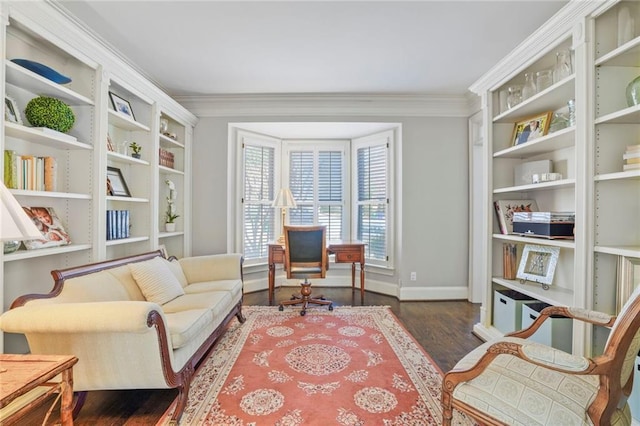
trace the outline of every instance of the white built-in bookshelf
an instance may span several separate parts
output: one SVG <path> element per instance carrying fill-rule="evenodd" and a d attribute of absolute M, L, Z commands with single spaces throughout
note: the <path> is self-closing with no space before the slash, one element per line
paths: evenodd
<path fill-rule="evenodd" d="M 487 230 L 483 244 L 488 250 L 483 256 L 487 266 L 480 322 L 475 326 L 476 333 L 489 340 L 502 334 L 493 324 L 493 292 L 504 289 L 514 290 L 549 304 L 575 306 L 615 314 L 618 295 L 618 264 L 623 260 L 640 264 L 640 170 L 623 170 L 623 155 L 629 146 L 640 144 L 640 106 L 627 106 L 625 88 L 640 72 L 640 10 L 636 2 L 572 2 L 489 73 L 471 87 L 481 97 L 484 121 L 481 141 L 486 142 L 484 171 L 488 185 L 485 189 L 484 212 L 477 214 L 475 225 Z M 575 212 L 575 238 L 571 240 L 502 234 L 492 204 L 500 199 L 535 199 L 540 211 Z M 560 253 L 552 285 L 547 289 L 535 282 L 503 278 L 503 243 L 516 243 L 519 256 L 526 245 L 539 245 L 558 248 Z M 500 92 L 511 86 L 524 83 L 524 74 L 554 67 L 557 51 L 572 50 L 573 71 L 544 90 L 512 107 L 500 105 Z M 565 112 L 569 99 L 575 100 L 576 109 L 575 122 L 529 142 L 513 145 L 514 124 L 549 111 Z M 556 172 L 562 173 L 562 180 L 521 185 L 514 184 L 514 168 L 523 163 L 538 160 L 552 160 Z M 608 329 L 575 324 L 571 338 L 574 352 L 580 354 L 598 353 L 606 341 Z M 618 11 L 625 6 L 631 10 L 636 23 L 636 33 L 629 39 L 618 43 Z"/>
<path fill-rule="evenodd" d="M 181 257 L 190 255 L 190 214 L 191 178 L 190 161 L 192 136 L 196 118 L 135 70 L 128 66 L 71 20 L 55 4 L 46 2 L 1 2 L 0 6 L 3 60 L 0 76 L 0 89 L 14 101 L 21 113 L 22 123 L 4 120 L 0 126 L 0 148 L 21 157 L 33 156 L 38 167 L 33 175 L 40 177 L 40 158 L 55 159 L 55 177 L 48 186 L 15 187 L 10 190 L 22 205 L 52 207 L 60 219 L 71 239 L 72 244 L 35 250 L 22 249 L 10 254 L 0 254 L 1 301 L 4 312 L 18 296 L 28 293 L 46 293 L 52 288 L 51 270 L 119 257 L 156 249 L 163 244 L 170 255 Z M 33 128 L 24 116 L 24 109 L 29 100 L 40 95 L 58 98 L 70 106 L 76 118 L 73 128 L 65 135 Z M 41 63 L 72 79 L 69 84 L 58 84 L 11 61 L 17 57 Z M 169 233 L 164 230 L 164 213 L 166 209 L 166 179 L 170 179 L 176 187 L 177 230 Z M 130 222 L 128 238 L 108 238 L 108 211 L 126 211 Z M 116 169 L 125 182 L 130 194 L 108 194 L 107 189 L 107 173 Z M 27 352 L 26 341 L 20 336 L 8 335 L 0 342 L 5 352 Z M 129 103 L 132 115 L 114 109 L 110 92 Z M 142 147 L 141 158 L 133 158 L 124 147 L 125 142 L 137 142 Z M 160 148 L 173 153 L 174 166 L 160 163 Z M 161 118 L 169 120 L 169 136 L 159 133 Z M 5 154 L 0 163 L 2 170 L 9 172 L 10 162 Z M 107 134 L 111 139 L 113 150 L 107 147 Z"/>

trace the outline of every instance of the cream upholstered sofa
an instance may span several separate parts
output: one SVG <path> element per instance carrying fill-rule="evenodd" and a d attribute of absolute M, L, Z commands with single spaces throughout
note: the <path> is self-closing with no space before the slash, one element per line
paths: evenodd
<path fill-rule="evenodd" d="M 197 363 L 203 358 L 234 316 L 244 322 L 241 310 L 243 293 L 242 256 L 238 254 L 199 256 L 170 261 L 162 257 L 161 250 L 52 272 L 56 284 L 49 294 L 21 296 L 0 318 L 0 328 L 6 332 L 25 334 L 32 354 L 74 354 L 79 360 L 73 371 L 75 399 L 74 415 L 82 406 L 88 390 L 179 388 L 178 406 L 173 417 L 177 422 L 186 404 L 190 381 Z"/>

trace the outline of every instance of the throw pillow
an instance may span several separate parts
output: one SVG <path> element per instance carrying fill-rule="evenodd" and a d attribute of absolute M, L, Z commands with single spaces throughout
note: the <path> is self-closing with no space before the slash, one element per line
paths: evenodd
<path fill-rule="evenodd" d="M 183 289 L 180 283 L 167 264 L 166 260 L 160 257 L 156 257 L 146 261 L 133 263 L 129 265 L 133 277 L 147 301 L 154 302 L 161 305 L 170 301 L 177 297 L 185 294 Z"/>
<path fill-rule="evenodd" d="M 179 262 L 177 260 L 171 261 L 164 259 L 163 259 L 168 266 L 172 273 L 173 273 L 180 283 L 182 287 L 186 287 L 188 284 L 187 278 L 186 277 Z"/>

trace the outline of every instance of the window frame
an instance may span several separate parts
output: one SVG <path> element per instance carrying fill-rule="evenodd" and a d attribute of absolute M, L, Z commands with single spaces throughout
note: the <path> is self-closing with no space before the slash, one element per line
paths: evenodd
<path fill-rule="evenodd" d="M 229 164 L 236 164 L 235 183 L 229 182 L 228 188 L 232 190 L 229 194 L 230 203 L 228 209 L 230 216 L 229 225 L 234 227 L 234 231 L 228 234 L 229 247 L 238 252 L 244 253 L 244 207 L 242 200 L 244 193 L 244 161 L 243 144 L 257 143 L 275 148 L 274 177 L 274 198 L 284 182 L 288 182 L 289 163 L 284 161 L 284 147 L 303 143 L 310 144 L 328 143 L 329 146 L 323 146 L 317 151 L 326 150 L 334 141 L 347 144 L 343 174 L 345 181 L 345 214 L 343 215 L 345 240 L 356 240 L 357 225 L 357 176 L 352 175 L 357 172 L 357 149 L 368 144 L 372 144 L 384 137 L 388 145 L 387 156 L 387 192 L 388 196 L 387 217 L 387 239 L 386 243 L 387 262 L 366 259 L 367 266 L 382 273 L 388 273 L 395 268 L 395 239 L 396 229 L 400 224 L 396 223 L 397 211 L 397 203 L 395 199 L 396 186 L 401 184 L 401 176 L 395 176 L 396 157 L 401 153 L 395 151 L 401 147 L 401 125 L 397 122 L 392 128 L 359 138 L 319 139 L 281 139 L 244 129 L 236 124 L 230 124 L 229 142 L 231 147 L 229 154 Z M 268 259 L 266 258 L 245 259 L 244 267 L 265 266 Z M 281 226 L 281 215 L 277 211 L 274 215 L 274 240 L 278 237 Z"/>
<path fill-rule="evenodd" d="M 357 239 L 358 209 L 358 184 L 357 173 L 358 175 L 357 155 L 358 149 L 386 144 L 387 148 L 386 164 L 387 168 L 386 183 L 387 194 L 386 223 L 386 261 L 374 259 L 367 256 L 368 251 L 365 248 L 365 257 L 367 265 L 388 269 L 393 269 L 394 265 L 394 227 L 395 221 L 394 184 L 395 186 L 394 178 L 395 174 L 394 167 L 394 157 L 396 134 L 395 129 L 391 129 L 386 131 L 380 132 L 367 136 L 359 138 L 355 138 L 351 140 L 351 160 L 352 164 L 351 189 L 352 196 L 351 215 L 352 230 L 353 240 Z"/>
<path fill-rule="evenodd" d="M 351 235 L 350 206 L 350 186 L 351 174 L 350 147 L 351 141 L 347 139 L 330 139 L 296 140 L 292 139 L 283 141 L 281 166 L 282 182 L 289 185 L 290 181 L 290 156 L 291 152 L 302 151 L 309 151 L 313 152 L 314 163 L 313 206 L 314 224 L 318 224 L 318 207 L 325 205 L 331 205 L 331 203 L 323 203 L 318 200 L 319 196 L 318 191 L 318 168 L 319 152 L 324 151 L 341 151 L 343 158 L 342 181 L 342 187 L 343 197 L 341 206 L 343 210 L 341 227 L 342 231 L 341 239 L 345 240 L 349 239 Z M 276 222 L 279 223 L 281 219 L 277 217 Z"/>
<path fill-rule="evenodd" d="M 281 173 L 278 173 L 282 166 L 281 162 L 282 154 L 282 141 L 276 138 L 240 130 L 237 132 L 237 144 L 238 184 L 237 191 L 240 208 L 236 217 L 237 223 L 236 230 L 236 251 L 245 254 L 245 248 L 244 234 L 245 224 L 245 202 L 244 198 L 245 194 L 245 152 L 244 150 L 246 146 L 257 146 L 270 148 L 274 148 L 274 175 L 273 180 L 274 184 L 273 193 L 273 198 L 269 200 L 263 200 L 262 204 L 271 204 L 278 192 L 281 186 Z M 245 258 L 244 265 L 249 266 L 263 264 L 268 261 L 268 253 L 264 257 L 254 258 Z M 274 233 L 273 240 L 277 239 L 280 226 L 280 216 L 279 212 L 274 212 Z"/>

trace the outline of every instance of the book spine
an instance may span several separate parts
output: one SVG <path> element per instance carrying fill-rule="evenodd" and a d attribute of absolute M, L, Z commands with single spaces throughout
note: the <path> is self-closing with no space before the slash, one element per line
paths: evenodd
<path fill-rule="evenodd" d="M 640 163 L 636 163 L 638 164 L 627 164 L 623 165 L 623 171 L 634 170 L 640 169 Z"/>
<path fill-rule="evenodd" d="M 496 212 L 499 225 L 500 231 L 503 234 L 507 234 L 506 224 L 504 220 L 504 216 L 501 210 L 498 202 L 494 202 L 494 207 Z"/>
<path fill-rule="evenodd" d="M 17 189 L 17 162 L 16 164 L 17 155 L 15 151 L 11 150 L 5 150 L 4 155 L 5 155 L 4 174 L 4 181 L 6 188 Z"/>
<path fill-rule="evenodd" d="M 640 151 L 637 151 L 633 152 L 627 152 L 623 154 L 623 158 L 624 160 L 631 159 L 640 158 Z"/>
<path fill-rule="evenodd" d="M 57 163 L 55 157 L 44 157 L 44 191 L 57 191 Z"/>

